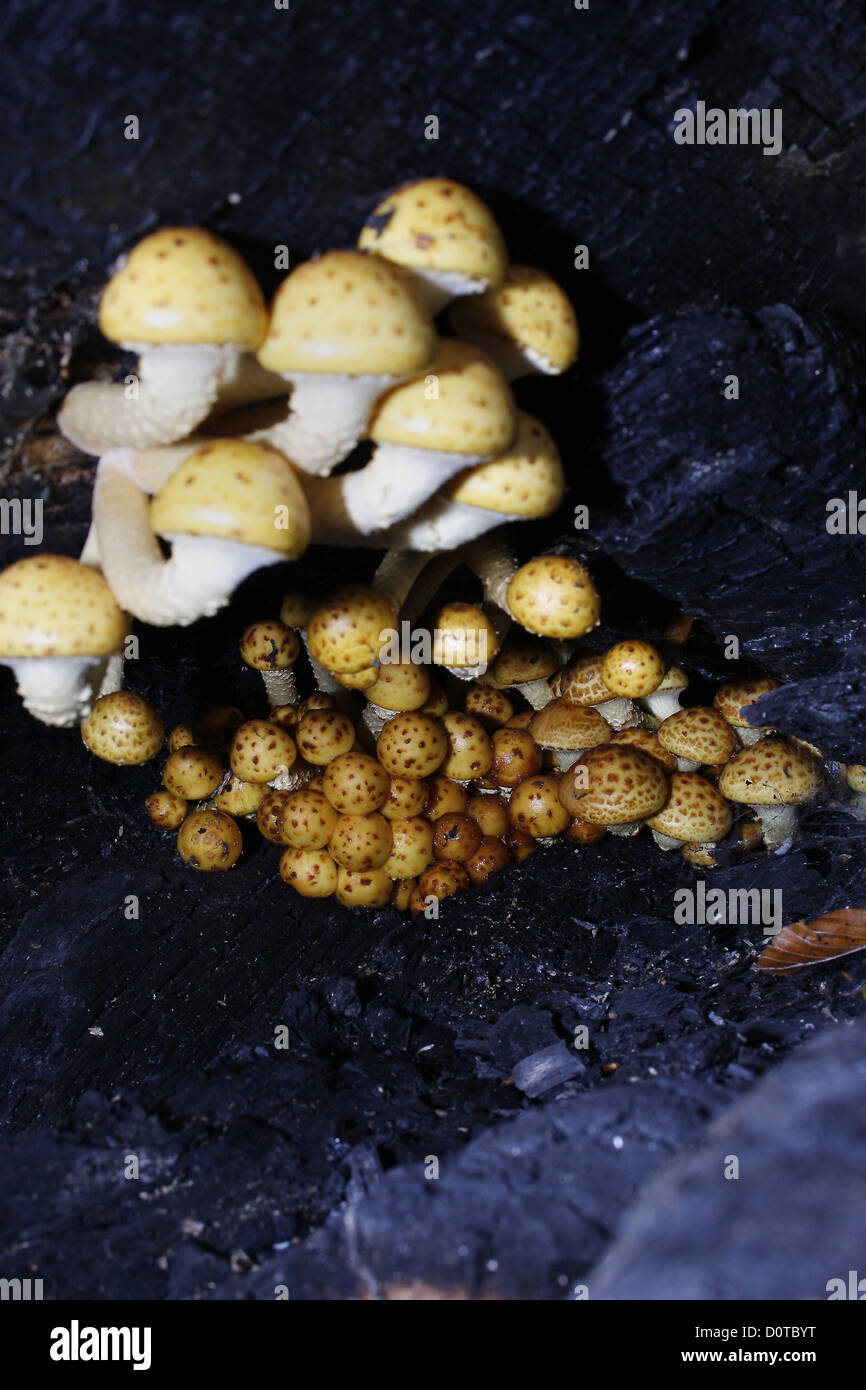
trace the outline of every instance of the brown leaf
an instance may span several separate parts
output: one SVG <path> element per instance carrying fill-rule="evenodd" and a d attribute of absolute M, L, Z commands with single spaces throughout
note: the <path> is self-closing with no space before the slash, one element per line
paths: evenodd
<path fill-rule="evenodd" d="M 866 949 L 866 910 L 845 908 L 824 915 L 808 923 L 801 921 L 783 928 L 766 947 L 757 962 L 757 968 L 770 973 L 785 974 L 793 973 L 820 963 L 825 963 L 856 951 Z"/>

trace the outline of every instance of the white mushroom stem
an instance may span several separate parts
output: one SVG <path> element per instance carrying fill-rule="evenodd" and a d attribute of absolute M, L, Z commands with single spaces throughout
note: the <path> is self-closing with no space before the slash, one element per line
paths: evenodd
<path fill-rule="evenodd" d="M 410 592 L 414 589 L 423 573 L 432 564 L 432 557 L 426 554 L 421 555 L 393 550 L 389 550 L 378 565 L 372 580 L 372 586 L 388 598 L 398 613 L 402 609 Z"/>
<path fill-rule="evenodd" d="M 769 805 L 757 805 L 751 807 L 760 822 L 764 844 L 767 850 L 774 853 L 786 853 L 790 847 L 796 830 L 798 818 L 798 809 L 796 804 L 777 803 Z"/>
<path fill-rule="evenodd" d="M 444 550 L 471 542 L 495 528 L 522 520 L 518 516 L 461 503 L 435 494 L 414 514 L 382 535 L 378 541 L 400 549 L 424 551 Z"/>
<path fill-rule="evenodd" d="M 459 454 L 380 442 L 368 463 L 362 469 L 333 478 L 309 477 L 302 479 L 310 510 L 313 535 L 320 544 L 353 544 L 366 537 L 369 544 L 407 550 L 413 549 L 434 550 L 449 548 L 470 537 L 452 536 L 446 527 L 443 540 L 437 527 L 422 523 L 417 529 L 417 545 L 415 541 L 414 513 L 447 481 L 465 468 L 481 463 L 491 456 Z M 449 503 L 440 503 L 447 515 Z M 281 430 L 291 423 L 291 415 L 285 426 L 274 427 Z M 293 458 L 287 442 L 284 450 Z M 479 509 L 463 508 L 470 513 Z M 399 526 L 407 518 L 413 521 Z"/>
<path fill-rule="evenodd" d="M 16 679 L 18 692 L 27 711 L 42 723 L 62 727 L 74 725 L 90 712 L 104 667 L 104 658 L 88 656 L 75 657 L 3 658 L 2 663 L 12 670 Z"/>
<path fill-rule="evenodd" d="M 639 705 L 660 722 L 680 711 L 682 707 L 680 703 L 681 689 L 656 690 L 639 700 Z"/>
<path fill-rule="evenodd" d="M 743 746 L 748 747 L 753 745 L 765 737 L 766 732 L 764 728 L 758 727 L 735 727 L 734 731 Z"/>
<path fill-rule="evenodd" d="M 644 821 L 634 821 L 621 823 L 614 825 L 608 825 L 606 828 L 609 833 L 616 836 L 625 837 L 630 837 L 639 833 L 643 825 Z M 681 842 L 674 842 L 678 844 Z"/>
<path fill-rule="evenodd" d="M 318 663 L 311 655 L 306 628 L 300 628 L 298 633 L 304 645 L 315 684 L 317 690 L 333 696 L 337 707 L 341 712 L 349 716 L 354 722 L 357 712 L 355 704 L 350 691 L 337 680 L 336 676 Z"/>
<path fill-rule="evenodd" d="M 460 331 L 460 337 L 480 348 L 492 359 L 509 382 L 530 375 L 560 375 L 561 369 L 537 349 L 527 345 L 520 346 L 515 340 L 489 334 L 476 327 L 470 327 L 464 324 Z"/>
<path fill-rule="evenodd" d="M 552 697 L 547 677 L 522 683 L 513 687 L 523 696 L 534 710 L 542 710 L 550 701 Z"/>
<path fill-rule="evenodd" d="M 485 541 L 467 546 L 465 554 L 465 561 L 481 581 L 485 600 L 508 613 L 506 598 L 508 586 L 518 568 L 517 559 L 510 547 L 502 542 Z"/>
<path fill-rule="evenodd" d="M 703 764 L 699 761 L 679 756 L 677 758 L 677 769 L 681 772 L 691 772 L 698 771 Z"/>
<path fill-rule="evenodd" d="M 271 709 L 284 705 L 297 705 L 299 701 L 299 692 L 293 668 L 264 670 L 260 673 L 269 705 Z"/>
<path fill-rule="evenodd" d="M 618 731 L 624 728 L 640 726 L 642 722 L 639 711 L 633 701 L 625 697 L 615 697 L 592 706 L 611 726 L 614 730 Z"/>
<path fill-rule="evenodd" d="M 439 270 L 421 267 L 404 267 L 406 273 L 411 276 L 417 294 L 428 311 L 434 317 L 448 304 L 454 299 L 466 295 L 485 293 L 489 286 L 489 281 L 485 279 L 475 279 L 456 271 Z"/>
<path fill-rule="evenodd" d="M 266 371 L 253 355 L 230 344 L 123 344 L 126 349 L 139 353 L 138 369 L 123 382 L 86 382 L 71 389 L 57 418 L 61 433 L 84 452 L 98 455 L 117 447 L 143 449 L 171 443 L 189 436 L 209 415 L 231 409 L 238 404 L 285 394 L 286 388 L 280 377 Z"/>
<path fill-rule="evenodd" d="M 571 766 L 582 758 L 587 750 L 586 749 L 572 750 L 564 750 L 552 748 L 545 749 L 553 754 L 558 769 L 563 773 L 567 772 Z"/>
<path fill-rule="evenodd" d="M 379 397 L 402 380 L 402 376 L 383 374 L 356 375 L 323 372 L 319 373 L 283 373 L 283 380 L 291 384 L 291 409 L 286 419 L 254 432 L 249 437 L 255 440 L 265 440 L 281 450 L 305 473 L 324 476 L 349 455 L 365 434 L 370 410 Z"/>
<path fill-rule="evenodd" d="M 395 712 L 368 701 L 361 716 L 360 725 L 370 736 L 375 744 L 385 725 L 394 716 Z"/>
<path fill-rule="evenodd" d="M 664 851 L 671 851 L 675 849 L 680 849 L 685 842 L 682 840 L 664 834 L 652 828 L 651 834 L 658 847 Z"/>
<path fill-rule="evenodd" d="M 109 694 L 115 694 L 123 689 L 124 655 L 121 651 L 112 655 L 105 661 L 97 693 L 99 698 Z"/>

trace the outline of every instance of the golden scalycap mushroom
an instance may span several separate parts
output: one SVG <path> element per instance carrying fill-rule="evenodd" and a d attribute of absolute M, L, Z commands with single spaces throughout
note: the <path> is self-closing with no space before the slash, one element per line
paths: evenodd
<path fill-rule="evenodd" d="M 696 772 L 676 772 L 671 775 L 669 797 L 664 807 L 649 817 L 647 823 L 653 831 L 672 840 L 695 844 L 714 843 L 727 835 L 732 823 L 731 809 L 724 797 L 713 784 Z"/>
<path fill-rule="evenodd" d="M 255 815 L 259 809 L 267 793 L 266 785 L 248 782 L 231 775 L 224 788 L 214 798 L 214 807 L 234 817 L 243 817 Z"/>
<path fill-rule="evenodd" d="M 382 814 L 391 820 L 408 820 L 422 815 L 425 811 L 430 791 L 430 783 L 425 779 L 418 779 L 401 776 L 392 776 L 390 780 L 388 796 L 381 808 Z"/>
<path fill-rule="evenodd" d="M 295 663 L 300 651 L 300 644 L 296 633 L 289 627 L 281 622 L 273 620 L 262 620 L 248 627 L 241 638 L 240 653 L 244 662 L 253 669 L 263 672 L 286 671 Z"/>
<path fill-rule="evenodd" d="M 383 907 L 388 903 L 391 893 L 392 881 L 382 868 L 366 870 L 354 870 L 339 866 L 338 871 L 336 897 L 343 906 L 352 908 L 363 907 Z"/>
<path fill-rule="evenodd" d="M 609 743 L 588 752 L 562 777 L 559 789 L 560 800 L 570 816 L 596 825 L 615 826 L 642 821 L 661 809 L 668 797 L 668 779 L 659 763 L 636 748 L 620 744 Z"/>
<path fill-rule="evenodd" d="M 435 355 L 423 372 L 394 387 L 379 399 L 370 417 L 369 436 L 375 442 L 453 453 L 493 458 L 511 445 L 516 430 L 516 411 L 508 384 L 493 363 L 477 348 L 455 340 L 444 339 L 439 342 Z M 431 389 L 431 380 L 435 381 L 435 394 Z"/>
<path fill-rule="evenodd" d="M 282 879 L 302 897 L 313 898 L 325 898 L 336 894 L 338 880 L 338 867 L 324 848 L 291 848 L 286 849 L 280 859 L 279 870 Z"/>
<path fill-rule="evenodd" d="M 501 690 L 492 686 L 476 685 L 469 688 L 464 699 L 464 711 L 479 720 L 488 731 L 505 726 L 514 713 L 514 706 Z"/>
<path fill-rule="evenodd" d="M 338 817 L 328 842 L 328 851 L 339 866 L 357 871 L 377 869 L 383 865 L 391 853 L 393 836 L 392 823 L 377 812 L 364 815 L 343 815 Z"/>
<path fill-rule="evenodd" d="M 281 726 L 266 720 L 254 719 L 245 722 L 235 733 L 229 753 L 231 772 L 241 780 L 258 783 L 270 782 L 292 769 L 297 757 L 297 747 L 289 732 Z"/>
<path fill-rule="evenodd" d="M 520 411 L 517 415 L 517 430 L 512 444 L 494 460 L 463 470 L 441 490 L 441 494 L 460 504 L 524 519 L 543 517 L 556 510 L 564 495 L 565 479 L 558 449 L 544 426 L 532 416 Z"/>
<path fill-rule="evenodd" d="M 162 789 L 148 796 L 145 803 L 145 807 L 152 823 L 157 829 L 166 830 L 177 830 L 184 820 L 187 814 L 187 802 L 183 797 L 167 790 Z"/>
<path fill-rule="evenodd" d="M 216 810 L 195 811 L 186 818 L 179 830 L 177 840 L 178 851 L 183 862 L 193 868 L 202 871 L 219 871 L 231 869 L 237 862 L 242 850 L 242 837 L 238 826 L 231 816 Z"/>
<path fill-rule="evenodd" d="M 853 791 L 859 794 L 866 794 L 866 765 L 854 764 L 849 764 L 844 767 L 844 775 L 847 786 Z"/>
<path fill-rule="evenodd" d="M 267 336 L 258 353 L 259 361 L 269 370 L 280 373 L 403 374 L 424 366 L 433 355 L 435 335 L 428 316 L 409 281 L 385 261 L 350 250 L 335 250 L 303 263 L 290 273 L 275 295 Z"/>
<path fill-rule="evenodd" d="M 492 622 L 481 606 L 454 600 L 440 608 L 434 617 L 432 660 L 434 665 L 452 668 L 474 669 L 485 666 L 495 655 L 500 642 Z"/>
<path fill-rule="evenodd" d="M 463 865 L 454 861 L 436 861 L 418 878 L 418 892 L 422 901 L 432 897 L 442 900 L 469 887 L 470 880 Z"/>
<path fill-rule="evenodd" d="M 13 563 L 0 574 L 0 660 L 10 657 L 30 658 L 108 655 L 120 649 L 128 630 L 128 619 L 117 604 L 107 583 L 99 571 L 68 557 L 48 554 L 40 554 Z"/>
<path fill-rule="evenodd" d="M 281 808 L 279 821 L 281 838 L 283 842 L 299 849 L 320 849 L 326 847 L 339 819 L 337 812 L 323 793 L 305 787 L 288 794 Z"/>
<path fill-rule="evenodd" d="M 568 640 L 583 635 L 599 623 L 601 603 L 600 598 L 589 574 L 579 562 L 568 557 L 549 555 L 534 558 L 518 569 L 508 585 L 506 599 L 509 610 L 516 621 L 530 632 L 556 640 Z"/>
<path fill-rule="evenodd" d="M 632 699 L 648 695 L 659 687 L 665 675 L 665 664 L 660 654 L 650 644 L 638 639 L 630 639 L 616 644 L 605 654 L 601 668 L 601 679 L 614 694 Z"/>
<path fill-rule="evenodd" d="M 418 877 L 429 865 L 434 858 L 433 827 L 427 820 L 416 816 L 405 819 L 395 819 L 390 822 L 393 835 L 392 851 L 382 866 L 390 878 L 396 880 Z"/>
<path fill-rule="evenodd" d="M 440 773 L 436 773 L 423 784 L 427 787 L 427 798 L 423 814 L 432 823 L 442 815 L 453 811 L 463 811 L 467 804 L 467 793 L 463 785 Z"/>
<path fill-rule="evenodd" d="M 365 692 L 374 685 L 378 676 L 378 666 L 370 666 L 359 671 L 353 672 L 334 673 L 339 684 L 348 689 L 357 690 Z"/>
<path fill-rule="evenodd" d="M 482 836 L 480 827 L 467 813 L 446 813 L 437 819 L 433 831 L 433 842 L 436 859 L 463 862 L 471 857 L 480 843 Z"/>
<path fill-rule="evenodd" d="M 427 668 L 409 660 L 392 663 L 382 663 L 377 670 L 375 682 L 364 690 L 369 702 L 384 709 L 397 712 L 420 709 L 425 705 L 430 693 L 430 674 Z"/>
<path fill-rule="evenodd" d="M 660 722 L 679 712 L 681 707 L 679 702 L 682 692 L 689 686 L 689 676 L 680 666 L 672 665 L 666 671 L 662 680 L 655 690 L 642 698 L 642 705 L 652 716 Z"/>
<path fill-rule="evenodd" d="M 818 760 L 802 747 L 782 738 L 772 737 L 760 741 L 737 752 L 724 769 L 719 780 L 719 792 L 733 802 L 755 806 L 772 805 L 794 805 L 811 799 L 822 782 L 822 769 Z"/>
<path fill-rule="evenodd" d="M 476 822 L 484 837 L 501 837 L 507 833 L 509 826 L 507 806 L 498 796 L 480 793 L 468 798 L 464 811 Z"/>
<path fill-rule="evenodd" d="M 261 289 L 243 260 L 225 241 L 201 227 L 165 227 L 153 233 L 136 245 L 108 284 L 101 300 L 99 322 L 103 335 L 115 342 L 160 344 L 227 343 L 254 350 L 263 339 L 269 321 Z"/>
<path fill-rule="evenodd" d="M 202 800 L 216 791 L 223 779 L 224 770 L 221 758 L 215 752 L 195 747 L 184 747 L 169 754 L 163 773 L 163 786 L 188 800 Z"/>
<path fill-rule="evenodd" d="M 161 750 L 164 737 L 163 724 L 153 707 L 140 696 L 129 691 L 120 691 L 102 697 L 96 701 L 90 713 L 81 725 L 82 738 L 89 751 L 104 761 L 123 766 L 138 765 L 147 762 Z"/>
<path fill-rule="evenodd" d="M 588 706 L 600 705 L 611 699 L 614 694 L 602 679 L 603 654 L 589 654 L 570 662 L 568 666 L 557 672 L 550 681 L 550 691 L 555 698 L 563 698 L 577 705 Z"/>
<path fill-rule="evenodd" d="M 341 673 L 360 672 L 378 663 L 380 653 L 388 642 L 391 634 L 397 630 L 397 615 L 393 605 L 383 593 L 369 586 L 356 585 L 344 588 L 317 606 L 310 617 L 307 632 L 310 653 L 313 659 L 330 671 Z"/>
<path fill-rule="evenodd" d="M 511 860 L 511 854 L 502 839 L 491 836 L 485 836 L 480 841 L 474 853 L 463 864 L 471 881 L 476 884 L 482 883 L 507 866 Z"/>
<path fill-rule="evenodd" d="M 449 711 L 442 720 L 447 740 L 447 752 L 440 769 L 445 776 L 454 780 L 466 782 L 486 776 L 493 764 L 493 744 L 482 724 L 472 716 L 459 711 Z"/>
<path fill-rule="evenodd" d="M 328 764 L 324 772 L 323 791 L 331 805 L 341 814 L 364 815 L 378 810 L 385 802 L 389 793 L 390 779 L 387 771 L 376 759 L 364 753 L 352 751 L 341 755 Z"/>
<path fill-rule="evenodd" d="M 377 758 L 389 775 L 423 779 L 437 771 L 448 753 L 448 742 L 443 722 L 417 711 L 408 711 L 397 714 L 386 723 L 377 741 Z"/>
<path fill-rule="evenodd" d="M 286 558 L 295 558 L 305 551 L 310 539 L 310 518 L 306 498 L 292 466 L 282 453 L 264 444 L 226 438 L 210 440 L 186 459 L 154 498 L 150 510 L 151 527 L 159 535 L 177 534 L 216 537 L 281 552 Z"/>
<path fill-rule="evenodd" d="M 294 735 L 298 749 L 307 762 L 323 768 L 336 757 L 352 750 L 356 740 L 356 731 L 351 719 L 340 711 L 332 709 L 310 710 L 298 723 Z"/>
<path fill-rule="evenodd" d="M 716 692 L 714 698 L 714 707 L 733 728 L 753 730 L 756 735 L 763 731 L 757 726 L 751 725 L 749 720 L 740 712 L 764 696 L 780 688 L 780 682 L 770 677 L 754 677 L 747 679 L 740 679 L 723 684 Z"/>
<path fill-rule="evenodd" d="M 560 668 L 555 652 L 548 642 L 518 631 L 509 634 L 484 678 L 484 683 L 499 689 L 516 687 L 552 676 Z"/>
<path fill-rule="evenodd" d="M 404 913 L 409 910 L 411 898 L 417 886 L 415 878 L 394 880 L 390 897 L 390 904 L 399 912 Z"/>
<path fill-rule="evenodd" d="M 569 825 L 571 816 L 560 801 L 558 784 L 555 778 L 547 776 L 534 776 L 524 780 L 513 790 L 509 803 L 509 818 L 514 829 L 530 836 L 534 839 L 552 837 L 562 833 Z"/>
<path fill-rule="evenodd" d="M 561 374 L 575 361 L 578 352 L 579 336 L 577 318 L 569 298 L 558 284 L 542 271 L 531 267 L 511 265 L 501 285 L 480 295 L 462 299 L 452 309 L 450 317 L 455 330 L 461 336 L 486 348 L 509 374 L 516 376 L 534 371 L 546 374 Z"/>
<path fill-rule="evenodd" d="M 610 725 L 595 709 L 573 704 L 564 699 L 554 699 L 534 715 L 529 726 L 529 733 L 534 741 L 543 748 L 566 753 L 592 748 L 610 741 L 612 732 Z"/>
<path fill-rule="evenodd" d="M 502 234 L 491 211 L 471 189 L 451 179 L 439 177 L 409 183 L 388 194 L 372 212 L 361 232 L 358 245 L 362 249 L 414 270 L 428 270 L 461 277 L 477 290 L 500 284 L 506 272 L 508 258 Z"/>
<path fill-rule="evenodd" d="M 680 760 L 684 760 L 693 766 L 681 770 L 695 770 L 698 766 L 726 763 L 738 745 L 730 725 L 714 708 L 694 706 L 675 713 L 661 723 L 657 732 L 660 744 Z"/>
<path fill-rule="evenodd" d="M 285 836 L 282 817 L 291 794 L 287 791 L 267 788 L 266 784 L 260 784 L 264 793 L 256 811 L 256 821 L 259 832 L 270 843 L 282 845 L 288 842 Z"/>
<path fill-rule="evenodd" d="M 628 727 L 614 733 L 610 741 L 614 744 L 623 744 L 634 747 L 655 759 L 666 771 L 670 772 L 677 769 L 677 757 L 661 744 L 656 733 L 643 727 Z"/>
<path fill-rule="evenodd" d="M 191 723 L 185 722 L 174 727 L 168 736 L 167 745 L 170 752 L 174 752 L 182 748 L 196 745 L 196 738 Z"/>
<path fill-rule="evenodd" d="M 311 595 L 298 591 L 293 591 L 284 595 L 281 605 L 279 619 L 285 625 L 294 629 L 305 629 L 316 604 Z"/>

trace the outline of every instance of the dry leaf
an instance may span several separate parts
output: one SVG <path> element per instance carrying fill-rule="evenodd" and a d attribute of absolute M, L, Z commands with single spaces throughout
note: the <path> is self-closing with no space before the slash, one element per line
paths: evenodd
<path fill-rule="evenodd" d="M 846 908 L 831 912 L 808 923 L 801 921 L 783 928 L 764 950 L 757 963 L 757 969 L 771 973 L 793 973 L 819 963 L 825 963 L 856 951 L 866 949 L 866 910 Z"/>

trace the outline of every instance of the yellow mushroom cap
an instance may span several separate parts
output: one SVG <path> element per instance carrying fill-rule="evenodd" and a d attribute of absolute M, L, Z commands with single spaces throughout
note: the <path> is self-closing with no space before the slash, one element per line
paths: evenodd
<path fill-rule="evenodd" d="M 390 823 L 393 835 L 392 851 L 382 866 L 390 878 L 397 880 L 416 877 L 427 868 L 434 858 L 433 839 L 433 828 L 429 821 L 419 816 L 406 818 L 392 819 Z"/>
<path fill-rule="evenodd" d="M 547 642 L 519 632 L 509 636 L 483 679 L 485 683 L 501 690 L 548 677 L 558 670 L 559 666 L 555 651 Z"/>
<path fill-rule="evenodd" d="M 719 779 L 719 789 L 723 796 L 734 802 L 751 805 L 771 805 L 800 803 L 812 797 L 823 779 L 821 765 L 804 747 L 780 738 L 770 737 L 738 752 L 725 767 Z"/>
<path fill-rule="evenodd" d="M 576 359 L 579 343 L 578 323 L 572 304 L 562 288 L 544 272 L 531 267 L 511 265 L 501 285 L 477 296 L 465 297 L 453 306 L 450 319 L 459 335 L 471 337 L 479 333 L 516 345 L 542 358 L 548 371 L 558 373 L 565 371 Z"/>
<path fill-rule="evenodd" d="M 560 800 L 570 815 L 595 825 L 617 825 L 645 819 L 661 809 L 668 797 L 668 779 L 658 762 L 636 748 L 620 744 L 610 743 L 590 750 L 564 775 L 560 784 Z"/>
<path fill-rule="evenodd" d="M 665 806 L 648 818 L 647 824 L 654 830 L 673 839 L 695 844 L 712 843 L 724 838 L 730 829 L 732 821 L 732 812 L 723 794 L 709 781 L 698 772 L 676 772 L 671 775 L 669 782 L 670 794 Z"/>
<path fill-rule="evenodd" d="M 263 620 L 252 625 L 246 629 L 240 643 L 240 653 L 243 660 L 249 667 L 261 671 L 287 670 L 295 663 L 300 651 L 300 643 L 293 629 L 276 620 Z"/>
<path fill-rule="evenodd" d="M 371 415 L 368 433 L 372 441 L 452 453 L 491 457 L 500 454 L 510 446 L 515 435 L 516 413 L 510 389 L 502 373 L 483 352 L 471 345 L 453 340 L 439 340 L 435 355 L 423 372 L 394 387 L 380 398 Z"/>
<path fill-rule="evenodd" d="M 624 744 L 634 747 L 654 758 L 666 771 L 675 771 L 677 767 L 677 760 L 675 755 L 667 750 L 660 742 L 656 733 L 646 728 L 636 726 L 624 728 L 614 733 L 610 741 L 615 744 Z"/>
<path fill-rule="evenodd" d="M 253 351 L 261 343 L 269 322 L 262 292 L 248 267 L 232 246 L 201 227 L 167 227 L 153 233 L 136 245 L 105 289 L 100 306 L 99 321 L 102 333 L 111 341 L 159 344 L 230 343 Z"/>
<path fill-rule="evenodd" d="M 419 709 L 426 703 L 430 690 L 430 674 L 427 668 L 409 660 L 392 663 L 384 663 L 379 666 L 374 683 L 364 690 L 369 702 L 386 710 L 405 711 Z"/>
<path fill-rule="evenodd" d="M 851 764 L 844 767 L 844 774 L 847 785 L 850 789 L 858 793 L 866 793 L 866 766 L 857 764 Z"/>
<path fill-rule="evenodd" d="M 604 659 L 604 655 L 587 655 L 579 659 L 557 673 L 550 683 L 550 688 L 554 696 L 566 699 L 576 705 L 589 706 L 603 703 L 614 698 L 614 694 L 605 683 L 601 674 L 601 669 Z"/>
<path fill-rule="evenodd" d="M 761 697 L 779 688 L 779 682 L 769 677 L 757 677 L 724 683 L 716 692 L 713 700 L 714 706 L 729 724 L 738 728 L 754 727 L 741 714 L 742 708 L 752 704 Z"/>
<path fill-rule="evenodd" d="M 453 272 L 497 286 L 504 277 L 508 262 L 504 240 L 495 218 L 481 199 L 466 186 L 446 178 L 431 178 L 407 184 L 391 193 L 377 205 L 361 232 L 358 244 L 362 251 L 370 251 L 410 268 Z"/>
<path fill-rule="evenodd" d="M 392 881 L 383 869 L 354 870 L 342 867 L 338 867 L 336 895 L 339 902 L 346 907 L 383 907 L 389 902 L 392 886 Z"/>
<path fill-rule="evenodd" d="M 418 711 L 407 711 L 396 714 L 384 725 L 377 742 L 377 756 L 380 763 L 390 776 L 401 776 L 422 779 L 432 775 L 444 761 L 448 750 L 446 731 L 441 721 Z"/>
<path fill-rule="evenodd" d="M 176 533 L 217 537 L 267 548 L 295 558 L 305 550 L 310 540 L 310 515 L 305 496 L 293 468 L 283 454 L 269 446 L 233 438 L 212 439 L 185 460 L 151 502 L 150 517 L 154 532 L 163 536 Z"/>
<path fill-rule="evenodd" d="M 264 367 L 275 372 L 400 375 L 422 368 L 433 356 L 436 339 L 430 319 L 407 278 L 388 263 L 352 250 L 331 251 L 298 266 L 283 282 L 274 299 L 269 330 L 257 357 Z"/>
<path fill-rule="evenodd" d="M 88 656 L 104 656 L 119 650 L 128 630 L 128 619 L 116 602 L 110 588 L 100 572 L 69 557 L 40 554 L 13 563 L 0 574 L 0 657 L 21 658 Z"/>
<path fill-rule="evenodd" d="M 355 585 L 342 589 L 316 607 L 310 617 L 307 632 L 310 656 L 328 670 L 338 673 L 363 672 L 378 662 L 380 653 L 389 640 L 389 636 L 397 631 L 397 614 L 391 602 L 381 591 L 369 586 Z"/>
<path fill-rule="evenodd" d="M 441 490 L 441 494 L 459 503 L 524 518 L 543 517 L 554 511 L 561 501 L 565 490 L 565 479 L 558 449 L 544 426 L 532 416 L 520 411 L 517 415 L 517 431 L 513 444 L 496 459 L 461 472 Z"/>
<path fill-rule="evenodd" d="M 601 677 L 610 690 L 617 696 L 635 699 L 648 695 L 657 690 L 665 676 L 666 669 L 662 656 L 648 643 L 635 638 L 618 643 L 605 654 L 601 669 Z"/>
<path fill-rule="evenodd" d="M 90 713 L 82 722 L 80 728 L 82 739 L 89 751 L 102 760 L 121 766 L 139 765 L 150 760 L 160 751 L 164 738 L 164 728 L 161 720 L 151 705 L 140 696 L 130 691 L 117 691 L 97 699 Z"/>
<path fill-rule="evenodd" d="M 589 574 L 579 562 L 569 557 L 549 555 L 534 558 L 515 572 L 509 584 L 506 597 L 509 610 L 516 621 L 533 633 L 554 639 L 565 640 L 583 635 L 599 622 L 601 601 Z"/>
<path fill-rule="evenodd" d="M 551 701 L 533 716 L 528 731 L 537 744 L 544 748 L 565 751 L 589 749 L 610 741 L 612 730 L 606 720 L 594 709 L 577 705 L 560 698 Z"/>
<path fill-rule="evenodd" d="M 434 618 L 432 660 L 435 665 L 459 668 L 471 668 L 483 665 L 493 659 L 498 649 L 498 637 L 490 619 L 479 605 L 455 601 L 442 606 Z"/>
<path fill-rule="evenodd" d="M 659 741 L 663 747 L 676 756 L 706 765 L 711 765 L 726 762 L 738 746 L 735 736 L 729 723 L 714 708 L 695 706 L 677 712 L 663 721 L 657 731 Z"/>
<path fill-rule="evenodd" d="M 672 665 L 667 669 L 661 682 L 656 688 L 657 692 L 673 690 L 685 690 L 689 685 L 689 676 L 680 666 Z"/>

